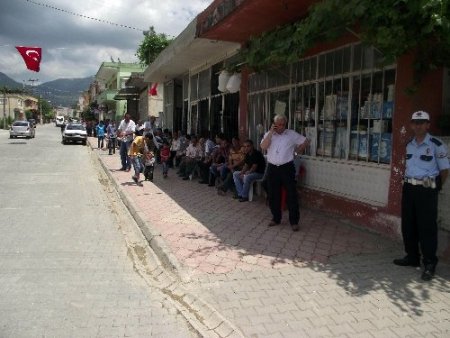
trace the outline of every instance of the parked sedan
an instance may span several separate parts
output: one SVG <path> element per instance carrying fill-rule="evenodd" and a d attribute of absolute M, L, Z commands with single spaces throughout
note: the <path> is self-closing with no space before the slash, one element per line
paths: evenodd
<path fill-rule="evenodd" d="M 62 134 L 62 140 L 63 144 L 67 144 L 70 140 L 70 142 L 80 142 L 84 145 L 86 145 L 87 139 L 87 133 L 85 128 L 82 124 L 76 123 L 71 123 L 67 124 Z"/>
<path fill-rule="evenodd" d="M 33 138 L 35 137 L 35 130 L 34 128 L 29 121 L 14 121 L 9 131 L 10 135 L 10 138 L 16 138 L 20 136 L 20 137 Z"/>

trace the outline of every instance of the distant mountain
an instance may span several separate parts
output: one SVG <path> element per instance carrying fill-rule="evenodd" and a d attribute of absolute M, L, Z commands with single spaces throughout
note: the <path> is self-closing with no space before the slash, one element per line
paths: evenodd
<path fill-rule="evenodd" d="M 9 77 L 5 74 L 0 72 L 0 87 L 6 87 L 10 89 L 22 89 L 22 85 L 23 86 L 21 83 L 17 82 Z"/>
<path fill-rule="evenodd" d="M 83 78 L 59 79 L 43 83 L 36 86 L 25 85 L 25 89 L 36 96 L 40 95 L 45 99 L 51 102 L 53 106 L 71 107 L 77 103 L 81 92 L 86 91 L 94 80 L 94 76 Z M 23 84 L 15 81 L 3 73 L 0 72 L 0 87 L 6 86 L 10 89 L 23 89 Z"/>
<path fill-rule="evenodd" d="M 84 78 L 66 79 L 59 79 L 52 81 L 46 82 L 42 84 L 35 87 L 37 93 L 41 95 L 46 99 L 50 101 L 55 106 L 59 106 L 70 107 L 77 103 L 81 92 L 86 91 L 89 87 L 90 83 L 94 82 L 94 76 Z"/>

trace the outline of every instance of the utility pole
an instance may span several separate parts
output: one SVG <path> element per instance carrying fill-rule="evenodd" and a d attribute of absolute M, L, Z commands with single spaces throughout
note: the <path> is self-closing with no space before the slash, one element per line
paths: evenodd
<path fill-rule="evenodd" d="M 7 102 L 6 93 L 6 89 L 4 86 L 3 91 L 3 129 L 7 130 L 6 121 L 6 100 Z"/>
<path fill-rule="evenodd" d="M 36 97 L 37 95 L 37 94 L 35 90 L 35 83 L 36 83 L 40 80 L 38 79 L 31 79 L 31 77 L 28 81 L 32 83 L 33 93 Z M 38 107 L 41 118 L 40 119 L 42 125 L 43 121 L 42 114 L 40 106 L 41 106 L 40 96 L 39 94 L 38 101 Z"/>

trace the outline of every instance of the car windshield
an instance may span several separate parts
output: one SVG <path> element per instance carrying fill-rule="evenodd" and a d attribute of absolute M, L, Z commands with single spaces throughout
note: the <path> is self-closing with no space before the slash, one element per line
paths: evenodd
<path fill-rule="evenodd" d="M 85 129 L 83 125 L 79 124 L 70 124 L 65 128 L 68 130 L 82 130 L 84 131 Z"/>
<path fill-rule="evenodd" d="M 26 121 L 17 121 L 13 123 L 13 126 L 27 126 L 30 124 Z"/>

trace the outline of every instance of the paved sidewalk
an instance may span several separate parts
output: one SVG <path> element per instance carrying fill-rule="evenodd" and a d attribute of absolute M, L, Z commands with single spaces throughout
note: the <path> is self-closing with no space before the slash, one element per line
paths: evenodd
<path fill-rule="evenodd" d="M 160 166 L 156 168 L 154 182 L 145 182 L 139 187 L 130 180 L 132 173 L 119 171 L 120 161 L 118 154 L 109 156 L 107 151 L 95 149 L 103 166 L 137 220 L 150 243 L 165 263 L 174 268 L 189 291 L 208 303 L 227 319 L 238 327 L 246 337 L 323 337 L 328 336 L 341 337 L 407 337 L 450 337 L 450 266 L 439 264 L 436 277 L 430 284 L 420 281 L 420 270 L 393 266 L 392 259 L 403 255 L 402 244 L 350 225 L 348 221 L 339 217 L 314 210 L 301 209 L 301 230 L 292 233 L 286 216 L 281 226 L 269 228 L 270 212 L 262 199 L 241 203 L 228 196 L 218 196 L 215 189 L 192 181 L 183 181 L 171 170 L 167 179 L 163 179 Z"/>

